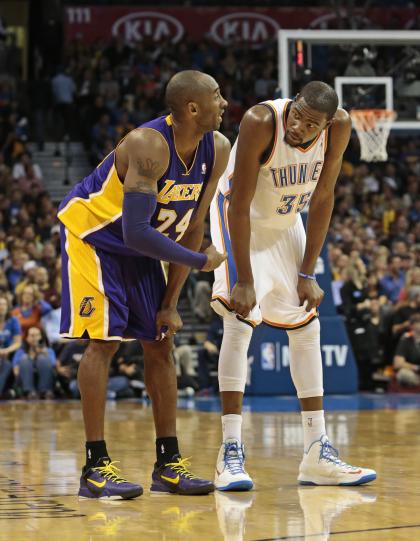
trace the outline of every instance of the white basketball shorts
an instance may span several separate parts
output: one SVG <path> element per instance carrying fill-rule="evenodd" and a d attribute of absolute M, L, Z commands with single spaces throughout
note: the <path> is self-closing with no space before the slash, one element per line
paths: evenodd
<path fill-rule="evenodd" d="M 316 310 L 307 313 L 304 306 L 300 306 L 297 291 L 298 274 L 304 255 L 306 236 L 301 217 L 298 215 L 295 224 L 284 230 L 253 227 L 251 233 L 250 252 L 257 303 L 246 319 L 246 322 L 254 326 L 263 321 L 272 326 L 289 330 L 301 327 L 307 324 L 317 316 Z M 218 191 L 210 208 L 211 231 L 212 241 L 219 252 L 227 251 L 228 258 L 215 272 L 211 304 L 214 310 L 221 316 L 237 317 L 230 307 L 230 293 L 237 280 L 233 254 L 227 224 L 228 200 Z"/>

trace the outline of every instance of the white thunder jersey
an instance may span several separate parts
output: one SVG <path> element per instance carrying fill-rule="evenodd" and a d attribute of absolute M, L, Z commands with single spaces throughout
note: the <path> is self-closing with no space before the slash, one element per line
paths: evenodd
<path fill-rule="evenodd" d="M 258 175 L 256 191 L 250 207 L 251 227 L 251 260 L 258 305 L 249 315 L 249 322 L 256 325 L 263 320 L 268 324 L 289 329 L 299 327 L 307 323 L 316 316 L 315 312 L 309 314 L 300 306 L 296 290 L 297 279 L 305 248 L 305 233 L 300 214 L 308 204 L 320 178 L 327 146 L 328 131 L 324 130 L 306 147 L 293 147 L 285 142 L 286 119 L 291 103 L 288 98 L 264 102 L 274 113 L 276 124 L 273 148 L 266 162 L 261 165 Z M 217 249 L 228 251 L 228 261 L 215 271 L 215 282 L 213 288 L 212 306 L 220 315 L 228 315 L 230 292 L 236 281 L 236 274 L 227 223 L 227 210 L 229 203 L 230 184 L 234 169 L 237 144 L 237 140 L 231 151 L 227 169 L 219 180 L 218 189 L 211 206 L 211 223 L 212 239 Z"/>

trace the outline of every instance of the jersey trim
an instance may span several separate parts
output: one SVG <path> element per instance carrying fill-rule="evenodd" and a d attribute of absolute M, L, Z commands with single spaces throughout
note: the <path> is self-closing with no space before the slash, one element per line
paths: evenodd
<path fill-rule="evenodd" d="M 225 195 L 219 190 L 216 196 L 217 206 L 216 204 L 221 235 L 221 239 L 223 247 L 223 252 L 227 253 L 226 243 L 225 243 L 223 222 L 221 213 L 220 202 L 220 195 L 225 199 L 223 203 L 223 209 L 226 203 Z M 223 264 L 224 264 L 226 277 L 226 282 L 228 287 L 228 291 L 230 291 L 230 281 L 228 263 L 226 259 Z M 229 193 L 228 191 L 226 195 Z"/>
<path fill-rule="evenodd" d="M 216 133 L 217 132 L 213 131 L 213 154 L 214 154 L 213 158 L 213 162 L 210 177 L 208 178 L 211 178 L 211 176 L 215 168 L 216 162 L 217 153 L 216 140 Z"/>
<path fill-rule="evenodd" d="M 58 213 L 58 217 L 63 224 L 74 234 L 80 238 L 83 238 L 90 233 L 99 229 L 118 219 L 121 215 L 122 211 L 123 190 L 122 185 L 115 168 L 115 154 L 114 157 L 114 162 L 111 167 L 106 178 L 99 191 L 90 193 L 88 198 L 76 197 L 72 198 L 62 210 Z M 104 198 L 99 197 L 106 193 Z"/>
<path fill-rule="evenodd" d="M 225 299 L 218 295 L 211 298 L 211 302 L 218 302 L 228 311 L 235 315 L 238 320 L 254 328 L 257 326 L 257 322 L 244 318 L 241 316 L 235 313 L 233 309 L 230 307 L 230 303 Z"/>
<path fill-rule="evenodd" d="M 289 324 L 283 323 L 273 322 L 264 318 L 263 317 L 263 322 L 268 325 L 274 328 L 278 328 L 286 330 L 293 330 L 298 329 L 307 325 L 313 320 L 318 317 L 318 313 L 311 313 L 306 319 L 301 322 L 294 324 Z"/>

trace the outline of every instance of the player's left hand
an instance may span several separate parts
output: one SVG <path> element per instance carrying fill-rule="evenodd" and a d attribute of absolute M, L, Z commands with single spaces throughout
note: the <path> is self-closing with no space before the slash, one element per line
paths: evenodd
<path fill-rule="evenodd" d="M 160 340 L 164 339 L 173 335 L 182 328 L 183 324 L 182 320 L 176 308 L 164 308 L 157 312 L 156 321 L 156 340 Z"/>
<path fill-rule="evenodd" d="M 299 295 L 300 306 L 304 305 L 305 301 L 307 302 L 305 309 L 309 313 L 313 308 L 317 308 L 323 300 L 324 296 L 324 292 L 319 286 L 316 280 L 307 279 L 299 276 L 298 280 L 297 289 L 298 297 Z"/>

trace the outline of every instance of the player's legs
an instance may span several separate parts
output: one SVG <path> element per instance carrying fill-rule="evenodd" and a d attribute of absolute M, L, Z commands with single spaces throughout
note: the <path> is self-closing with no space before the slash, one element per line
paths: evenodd
<path fill-rule="evenodd" d="M 78 372 L 78 379 L 81 396 L 86 435 L 86 461 L 80 481 L 79 497 L 85 498 L 127 499 L 139 496 L 143 491 L 140 485 L 130 483 L 121 477 L 109 457 L 104 437 L 104 424 L 106 393 L 110 360 L 117 349 L 125 327 L 128 313 L 122 303 L 123 292 L 115 287 L 120 277 L 119 263 L 118 259 L 102 253 L 61 227 L 62 251 L 62 280 L 63 286 L 61 331 L 65 337 L 82 338 L 87 337 L 91 340 L 83 356 Z"/>
<path fill-rule="evenodd" d="M 118 470 L 110 460 L 104 437 L 104 425 L 106 398 L 109 368 L 111 360 L 118 348 L 120 342 L 112 341 L 90 341 L 80 362 L 78 373 L 78 383 L 81 397 L 86 436 L 86 462 L 80 481 L 79 498 L 117 499 L 130 499 L 141 495 L 143 491 L 141 486 L 127 481 L 119 475 Z"/>
<path fill-rule="evenodd" d="M 173 346 L 173 342 L 172 338 L 165 338 L 164 340 L 152 342 L 148 341 L 141 341 L 144 354 L 144 375 L 146 388 L 151 401 L 156 433 L 157 438 L 172 438 L 176 439 L 176 416 L 177 394 L 177 383 L 175 365 L 172 354 Z M 173 453 L 165 457 L 170 458 L 179 452 L 177 445 Z"/>
<path fill-rule="evenodd" d="M 217 459 L 215 477 L 215 485 L 217 489 L 227 491 L 250 490 L 254 484 L 245 469 L 245 456 L 241 430 L 242 422 L 242 404 L 246 381 L 248 363 L 247 356 L 253 329 L 249 324 L 238 320 L 234 315 L 228 314 L 223 319 L 224 328 L 222 344 L 220 351 L 218 373 L 220 393 L 222 404 L 222 442 Z"/>
<path fill-rule="evenodd" d="M 290 364 L 291 375 L 301 404 L 304 442 L 304 455 L 300 466 L 298 479 L 301 484 L 322 485 L 357 485 L 369 482 L 376 478 L 376 473 L 370 469 L 355 467 L 345 463 L 338 458 L 338 452 L 330 445 L 326 432 L 323 405 L 323 389 L 322 366 L 320 343 L 320 327 L 319 320 L 315 319 L 307 325 L 300 328 L 288 331 Z"/>
<path fill-rule="evenodd" d="M 86 437 L 87 446 L 89 442 L 98 442 L 104 440 L 104 426 L 106 395 L 110 363 L 119 346 L 119 342 L 113 341 L 108 341 L 91 340 L 84 353 L 80 362 L 77 377 L 81 398 Z M 98 456 L 91 456 L 97 459 L 108 456 L 107 452 Z M 90 454 L 95 455 L 93 449 L 90 449 Z M 105 441 L 104 443 L 104 451 L 106 451 Z M 96 463 L 95 459 L 92 463 Z"/>
<path fill-rule="evenodd" d="M 214 490 L 213 484 L 209 481 L 199 478 L 191 473 L 188 468 L 189 464 L 186 460 L 182 459 L 179 451 L 176 428 L 177 384 L 176 371 L 173 356 L 173 338 L 166 338 L 160 341 L 141 341 L 144 353 L 145 383 L 147 391 L 151 399 L 156 435 L 156 461 L 152 477 L 151 491 L 155 493 L 169 492 L 187 495 L 206 494 Z"/>
<path fill-rule="evenodd" d="M 360 484 L 374 479 L 376 475 L 374 471 L 360 468 L 354 468 L 340 461 L 335 455 L 335 451 L 329 444 L 326 434 L 323 406 L 323 389 L 322 362 L 320 344 L 320 327 L 315 311 L 307 313 L 304 307 L 299 305 L 299 299 L 297 293 L 297 279 L 305 248 L 305 232 L 299 216 L 297 222 L 285 231 L 271 233 L 277 237 L 274 243 L 268 234 L 263 242 L 271 243 L 272 267 L 276 269 L 277 280 L 272 290 L 260 302 L 263 320 L 270 325 L 284 329 L 288 332 L 291 374 L 301 406 L 304 437 L 304 457 L 300 468 L 299 481 L 317 484 Z"/>

